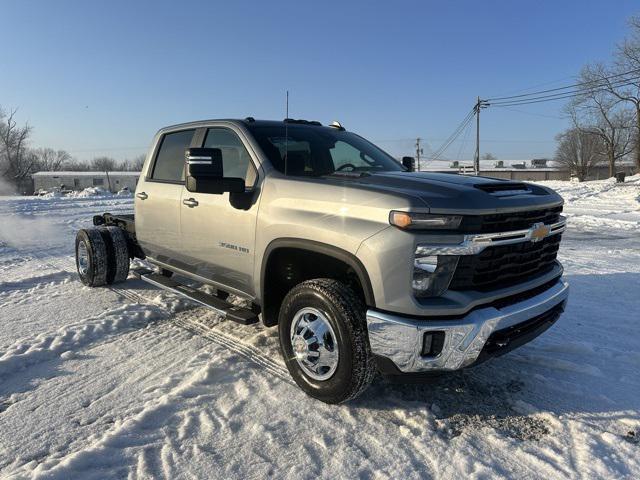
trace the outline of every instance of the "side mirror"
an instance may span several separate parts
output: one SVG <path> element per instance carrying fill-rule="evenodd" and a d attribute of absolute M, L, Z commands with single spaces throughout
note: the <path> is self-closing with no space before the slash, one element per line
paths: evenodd
<path fill-rule="evenodd" d="M 402 158 L 402 164 L 407 170 L 412 172 L 415 171 L 415 157 L 406 156 Z"/>
<path fill-rule="evenodd" d="M 220 149 L 214 148 L 189 148 L 185 152 L 186 189 L 191 192 L 215 194 L 221 194 L 226 192 L 235 193 L 240 193 L 245 191 L 245 181 L 241 178 L 225 178 L 223 174 L 223 168 L 222 153 Z"/>

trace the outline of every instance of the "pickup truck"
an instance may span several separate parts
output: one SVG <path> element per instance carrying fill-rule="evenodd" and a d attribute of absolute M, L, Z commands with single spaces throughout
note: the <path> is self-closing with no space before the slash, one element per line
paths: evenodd
<path fill-rule="evenodd" d="M 98 286 L 126 280 L 132 258 L 146 259 L 150 267 L 133 272 L 146 281 L 215 310 L 229 320 L 245 324 L 261 321 L 267 326 L 277 326 L 282 356 L 293 379 L 308 395 L 330 404 L 350 400 L 364 391 L 378 372 L 399 380 L 470 367 L 507 352 L 535 338 L 554 323 L 562 313 L 568 297 L 568 285 L 562 278 L 563 269 L 556 257 L 565 223 L 560 196 L 544 186 L 476 176 L 412 171 L 410 158 L 399 162 L 373 144 L 335 122 L 328 126 L 307 120 L 261 121 L 250 117 L 242 120 L 212 120 L 182 124 L 161 129 L 154 138 L 135 192 L 135 214 L 118 216 L 107 213 L 92 218 L 94 226 L 77 232 L 76 255 L 78 274 L 85 285 Z M 245 301 L 229 302 L 230 294 Z M 199 285 L 212 286 L 206 294 Z"/>

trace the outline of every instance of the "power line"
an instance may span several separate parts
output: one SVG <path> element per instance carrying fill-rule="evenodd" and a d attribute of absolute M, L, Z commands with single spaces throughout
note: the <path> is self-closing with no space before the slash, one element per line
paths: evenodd
<path fill-rule="evenodd" d="M 515 139 L 510 140 L 490 139 L 483 139 L 483 142 L 492 143 L 555 143 L 555 141 L 549 140 L 537 140 Z M 430 141 L 444 142 L 448 139 L 442 138 L 429 138 Z M 415 142 L 415 138 L 413 139 L 402 139 L 402 141 L 412 142 L 412 144 L 406 147 L 412 147 Z M 396 140 L 371 140 L 375 143 L 391 142 Z M 531 113 L 505 107 L 505 109 L 522 113 Z M 463 141 L 461 139 L 455 139 L 452 143 Z M 550 117 L 548 118 L 565 119 L 562 117 Z M 426 135 L 419 137 L 422 139 L 426 137 Z M 397 141 L 401 141 L 399 139 Z"/>
<path fill-rule="evenodd" d="M 570 75 L 572 76 L 567 76 L 554 80 L 546 82 L 534 84 L 524 88 L 516 89 L 505 92 L 503 95 L 520 94 L 528 91 L 534 89 L 560 83 L 569 80 L 576 80 L 576 75 Z M 495 97 L 493 96 L 487 98 L 498 98 L 497 94 Z"/>
<path fill-rule="evenodd" d="M 474 173 L 479 174 L 480 152 L 480 112 L 482 108 L 486 108 L 491 106 L 504 108 L 516 106 L 547 102 L 576 97 L 585 94 L 585 89 L 592 93 L 600 91 L 606 88 L 617 88 L 634 84 L 640 80 L 640 68 L 590 81 L 577 83 L 571 85 L 516 95 L 490 98 L 484 100 L 478 97 L 475 106 L 467 115 L 461 124 L 440 148 L 433 154 L 432 159 L 437 159 L 460 134 L 467 126 L 475 114 L 476 120 L 476 150 L 474 158 Z"/>
<path fill-rule="evenodd" d="M 602 84 L 602 83 L 615 78 L 628 76 L 628 75 L 640 73 L 640 69 L 635 69 L 629 71 L 614 75 L 609 76 L 602 79 L 594 80 L 585 82 L 581 82 L 567 86 L 533 92 L 525 94 L 488 98 L 487 101 L 504 100 L 526 97 L 564 90 L 580 87 L 582 87 L 593 84 Z M 621 79 L 624 81 L 630 81 L 627 77 L 626 79 Z"/>
<path fill-rule="evenodd" d="M 506 106 L 502 106 L 500 107 L 510 111 L 511 111 L 523 114 L 541 117 L 553 119 L 563 120 L 567 118 L 566 116 L 564 117 L 542 114 L 534 112 L 528 112 L 523 110 L 515 109 L 511 107 Z M 490 142 L 490 140 L 483 140 L 486 142 Z"/>
<path fill-rule="evenodd" d="M 437 160 L 441 154 L 445 151 L 462 132 L 469 123 L 470 123 L 474 116 L 475 112 L 475 107 L 469 111 L 462 121 L 454 131 L 447 139 L 431 156 L 431 160 Z"/>
<path fill-rule="evenodd" d="M 462 130 L 469 124 L 473 117 L 474 110 L 472 109 L 454 131 L 443 143 L 440 147 L 433 152 L 431 160 L 434 160 L 438 158 L 459 135 Z"/>
<path fill-rule="evenodd" d="M 460 148 L 459 147 L 457 158 L 461 158 L 462 152 L 465 146 L 471 131 L 471 123 L 469 123 L 465 129 L 465 131 L 462 138 Z"/>
<path fill-rule="evenodd" d="M 542 95 L 534 97 L 517 100 L 511 100 L 496 102 L 488 102 L 489 106 L 495 107 L 502 106 L 514 106 L 531 104 L 564 99 L 576 97 L 585 94 L 584 90 L 576 90 L 572 91 L 546 95 Z M 602 91 L 610 86 L 617 88 L 634 84 L 640 79 L 640 77 L 636 77 L 634 78 L 621 80 L 614 82 L 609 85 L 602 84 L 589 90 L 590 93 L 595 93 Z"/>

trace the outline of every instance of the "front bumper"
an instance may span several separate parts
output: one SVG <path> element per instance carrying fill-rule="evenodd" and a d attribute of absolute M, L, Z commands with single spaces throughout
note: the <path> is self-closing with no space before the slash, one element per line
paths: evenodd
<path fill-rule="evenodd" d="M 543 318 L 548 312 L 563 307 L 568 298 L 569 286 L 562 279 L 546 290 L 530 298 L 505 306 L 495 306 L 481 307 L 460 318 L 453 320 L 433 320 L 412 318 L 371 310 L 367 311 L 368 332 L 371 349 L 373 354 L 390 360 L 401 373 L 457 370 L 479 361 L 484 348 L 493 333 L 506 331 L 514 326 L 523 325 L 538 317 Z M 445 337 L 441 352 L 435 356 L 422 356 L 423 336 L 428 332 L 444 332 Z"/>

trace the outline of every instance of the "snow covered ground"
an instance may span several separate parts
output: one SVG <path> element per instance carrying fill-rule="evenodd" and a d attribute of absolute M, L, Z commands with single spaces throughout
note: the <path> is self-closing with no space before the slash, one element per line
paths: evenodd
<path fill-rule="evenodd" d="M 608 181 L 586 183 L 546 182 L 565 197 L 570 226 L 560 251 L 572 292 L 567 312 L 554 327 L 533 342 L 509 354 L 471 370 L 443 376 L 423 385 L 394 385 L 379 379 L 362 397 L 346 405 L 329 406 L 310 399 L 293 385 L 279 356 L 275 330 L 222 322 L 212 313 L 133 279 L 118 287 L 89 289 L 78 282 L 72 257 L 74 230 L 90 224 L 92 214 L 131 211 L 132 198 L 119 196 L 31 197 L 0 197 L 0 476 L 12 478 L 262 478 L 269 476 L 296 478 L 640 478 L 640 176 L 624 187 Z"/>

